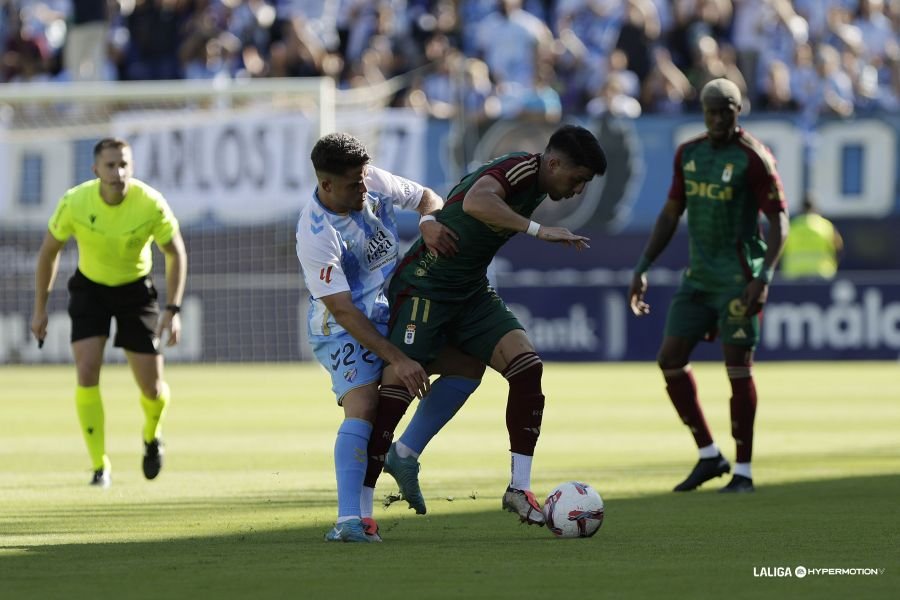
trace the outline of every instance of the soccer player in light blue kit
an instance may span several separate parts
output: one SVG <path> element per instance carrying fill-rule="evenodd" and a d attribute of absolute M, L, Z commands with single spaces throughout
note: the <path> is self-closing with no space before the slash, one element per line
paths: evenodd
<path fill-rule="evenodd" d="M 331 375 L 333 391 L 346 416 L 339 428 L 334 450 L 338 497 L 338 517 L 335 527 L 324 536 L 327 541 L 364 542 L 381 541 L 372 513 L 374 487 L 362 486 L 370 456 L 366 453 L 378 399 L 378 386 L 385 363 L 393 365 L 410 394 L 423 399 L 431 388 L 426 371 L 386 339 L 389 310 L 384 288 L 394 271 L 398 260 L 398 241 L 395 208 L 414 209 L 425 217 L 443 207 L 443 199 L 428 188 L 370 165 L 368 153 L 360 141 L 345 133 L 324 135 L 315 145 L 310 156 L 319 182 L 312 199 L 301 209 L 296 232 L 298 257 L 311 298 L 308 320 L 310 342 L 317 358 Z M 455 234 L 432 218 L 424 218 L 419 226 L 426 244 L 441 256 L 456 253 Z M 449 401 L 460 407 L 468 396 L 451 393 Z M 481 378 L 477 368 L 473 377 Z"/>

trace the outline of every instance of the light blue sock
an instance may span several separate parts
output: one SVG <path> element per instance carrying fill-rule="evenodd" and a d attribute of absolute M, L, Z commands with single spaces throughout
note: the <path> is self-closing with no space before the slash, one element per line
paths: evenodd
<path fill-rule="evenodd" d="M 334 451 L 334 456 L 338 496 L 338 517 L 360 517 L 360 497 L 368 460 L 367 447 L 372 430 L 372 424 L 364 420 L 353 418 L 347 418 L 341 424 L 337 433 Z"/>
<path fill-rule="evenodd" d="M 429 442 L 458 411 L 482 381 L 456 376 L 442 376 L 434 382 L 428 395 L 420 401 L 412 418 L 399 440 L 419 455 Z"/>

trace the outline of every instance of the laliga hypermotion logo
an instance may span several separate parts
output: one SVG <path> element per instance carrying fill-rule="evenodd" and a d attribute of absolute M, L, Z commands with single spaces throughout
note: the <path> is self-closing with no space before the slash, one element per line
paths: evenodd
<path fill-rule="evenodd" d="M 753 577 L 795 577 L 801 579 L 809 576 L 879 576 L 884 574 L 885 568 L 865 567 L 816 567 L 808 568 L 802 565 L 798 565 L 792 569 L 791 567 L 753 567 Z"/>

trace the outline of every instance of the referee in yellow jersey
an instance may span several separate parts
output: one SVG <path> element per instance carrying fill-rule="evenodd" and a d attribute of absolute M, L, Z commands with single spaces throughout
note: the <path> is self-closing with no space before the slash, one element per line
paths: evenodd
<path fill-rule="evenodd" d="M 116 319 L 115 345 L 123 348 L 140 391 L 140 402 L 145 414 L 143 472 L 147 479 L 155 479 L 162 467 L 161 425 L 170 399 L 170 390 L 163 378 L 163 358 L 158 350 L 163 332 L 168 331 L 167 346 L 178 343 L 181 327 L 179 312 L 185 286 L 187 257 L 176 219 L 161 193 L 133 177 L 132 150 L 126 141 L 107 137 L 95 144 L 93 172 L 98 177 L 68 190 L 57 206 L 39 252 L 36 269 L 34 311 L 31 330 L 41 344 L 46 334 L 48 323 L 47 300 L 58 270 L 60 252 L 70 236 L 76 239 L 79 252 L 78 268 L 68 282 L 72 348 L 77 371 L 76 408 L 94 471 L 91 486 L 108 487 L 111 481 L 111 465 L 105 451 L 104 413 L 99 386 L 99 377 L 112 317 Z M 150 277 L 152 258 L 150 243 L 154 239 L 166 256 L 166 305 L 160 316 L 157 292 Z"/>

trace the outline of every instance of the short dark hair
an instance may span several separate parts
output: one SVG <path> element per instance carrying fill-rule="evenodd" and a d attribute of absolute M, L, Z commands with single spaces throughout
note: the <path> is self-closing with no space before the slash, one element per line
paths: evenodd
<path fill-rule="evenodd" d="M 332 133 L 320 138 L 313 147 L 310 157 L 316 172 L 322 172 L 340 175 L 350 169 L 359 167 L 369 162 L 370 158 L 364 145 L 355 137 L 346 133 Z"/>
<path fill-rule="evenodd" d="M 817 205 L 816 198 L 813 192 L 807 191 L 803 197 L 802 208 L 804 212 L 817 212 Z"/>
<path fill-rule="evenodd" d="M 603 176 L 607 168 L 607 161 L 605 153 L 596 137 L 588 130 L 582 127 L 574 125 L 564 125 L 556 130 L 551 136 L 547 145 L 547 150 L 556 150 L 565 155 L 577 165 L 586 167 L 596 174 Z"/>
<path fill-rule="evenodd" d="M 109 137 L 102 139 L 95 144 L 93 151 L 93 156 L 95 160 L 101 154 L 103 150 L 110 149 L 122 149 L 130 146 L 128 142 L 121 138 L 115 138 Z"/>

